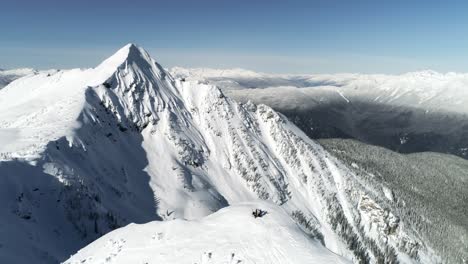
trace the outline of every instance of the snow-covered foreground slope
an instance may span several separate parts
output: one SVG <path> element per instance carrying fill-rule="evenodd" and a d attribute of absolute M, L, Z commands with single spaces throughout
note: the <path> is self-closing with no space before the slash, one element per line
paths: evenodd
<path fill-rule="evenodd" d="M 179 219 L 162 222 L 156 221 L 141 225 L 132 224 L 112 232 L 92 243 L 67 260 L 66 264 L 95 263 L 197 263 L 203 264 L 214 263 L 227 263 L 231 264 L 244 263 L 310 263 L 351 263 L 324 248 L 320 242 L 307 236 L 281 208 L 275 205 L 262 202 L 250 202 L 224 208 L 213 214 L 199 220 L 188 221 Z M 261 208 L 269 212 L 261 218 L 252 218 L 251 211 L 256 208 Z"/>
<path fill-rule="evenodd" d="M 173 78 L 142 49 L 133 45 L 127 45 L 94 69 L 42 73 L 17 80 L 0 91 L 0 206 L 8 209 L 0 211 L 0 263 L 53 263 L 65 260 L 68 256 L 95 239 L 112 230 L 133 222 L 142 223 L 154 220 L 199 219 L 227 206 L 259 199 L 266 200 L 276 204 L 293 219 L 310 238 L 321 242 L 330 251 L 356 262 L 410 263 L 420 261 L 426 263 L 436 262 L 443 252 L 433 252 L 430 241 L 422 241 L 418 233 L 418 224 L 401 220 L 398 199 L 386 203 L 386 188 L 377 184 L 370 186 L 285 118 L 265 105 L 239 104 L 227 97 L 216 86 Z"/>
<path fill-rule="evenodd" d="M 24 69 L 18 69 L 6 70 L 0 69 L 0 89 L 1 89 L 13 81 L 22 77 L 25 76 L 37 73 L 35 70 L 27 68 L 22 68 Z"/>

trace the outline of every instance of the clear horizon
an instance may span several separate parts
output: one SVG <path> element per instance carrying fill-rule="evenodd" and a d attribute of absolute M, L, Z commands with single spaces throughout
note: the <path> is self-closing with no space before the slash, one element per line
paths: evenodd
<path fill-rule="evenodd" d="M 55 0 L 33 1 L 20 0 L 4 2 L 0 11 L 0 23 L 4 25 L 0 37 L 0 68 L 13 68 L 30 67 L 39 69 L 60 68 L 93 67 L 130 41 L 144 48 L 165 67 L 179 66 L 184 67 L 239 68 L 272 73 L 326 73 L 349 72 L 374 73 L 400 73 L 430 69 L 441 72 L 468 72 L 468 3 L 454 0 L 448 1 L 343 1 L 338 0 L 326 1 L 215 1 L 211 0 L 191 1 L 176 0 L 171 2 L 153 1 L 61 1 Z"/>

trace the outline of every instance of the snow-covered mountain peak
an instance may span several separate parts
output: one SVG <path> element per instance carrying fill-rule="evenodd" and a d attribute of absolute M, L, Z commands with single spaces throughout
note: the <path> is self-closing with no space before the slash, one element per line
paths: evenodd
<path fill-rule="evenodd" d="M 96 76 L 99 80 L 93 86 L 104 83 L 108 84 L 113 77 L 122 80 L 120 81 L 128 82 L 127 85 L 134 86 L 138 83 L 143 83 L 147 81 L 151 81 L 165 79 L 168 75 L 166 71 L 150 56 L 146 50 L 134 44 L 130 43 L 123 47 L 114 54 L 105 60 L 93 70 Z M 158 88 L 154 86 L 151 88 Z"/>
<path fill-rule="evenodd" d="M 148 60 L 151 60 L 147 53 L 144 49 L 139 47 L 136 44 L 130 43 L 121 48 L 112 55 L 102 62 L 101 65 L 110 64 L 120 65 L 122 63 L 127 60 L 135 59 L 142 56 L 143 54 L 146 55 Z"/>
<path fill-rule="evenodd" d="M 93 69 L 78 69 L 41 72 L 16 81 L 1 90 L 0 105 L 0 135 L 2 139 L 0 146 L 0 153 L 5 157 L 14 157 L 28 159 L 36 159 L 49 141 L 65 136 L 72 140 L 74 131 L 82 125 L 79 117 L 85 109 L 89 108 L 89 104 L 97 104 L 91 101 L 89 94 L 96 94 L 110 107 L 110 102 L 117 100 L 112 105 L 123 103 L 123 107 L 118 107 L 119 117 L 128 115 L 133 122 L 141 124 L 155 108 L 165 107 L 171 101 L 176 101 L 178 94 L 174 86 L 174 80 L 164 70 L 160 65 L 155 62 L 145 50 L 133 44 L 128 44 Z M 110 90 L 115 90 L 112 100 Z"/>
<path fill-rule="evenodd" d="M 95 69 L 100 70 L 114 71 L 118 68 L 124 66 L 122 67 L 127 67 L 133 65 L 137 65 L 141 67 L 145 67 L 152 66 L 157 64 L 151 57 L 146 50 L 132 43 L 129 43 L 120 49 L 114 54 L 105 60 Z"/>

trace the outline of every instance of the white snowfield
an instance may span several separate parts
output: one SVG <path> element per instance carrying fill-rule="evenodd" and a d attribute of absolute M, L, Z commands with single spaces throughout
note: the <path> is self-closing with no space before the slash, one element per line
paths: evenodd
<path fill-rule="evenodd" d="M 165 236 L 155 249 L 139 251 L 139 258 L 154 262 L 153 258 L 167 257 L 169 263 L 186 263 L 183 258 L 169 261 L 172 256 L 160 256 L 159 252 L 190 252 L 189 257 L 194 258 L 213 249 L 212 258 L 229 258 L 232 252 L 245 261 L 260 263 L 287 263 L 322 259 L 341 262 L 332 252 L 354 262 L 437 262 L 440 258 L 405 219 L 400 219 L 397 204 L 389 202 L 384 193 L 389 191 L 377 181 L 372 186 L 317 144 L 283 116 L 265 105 L 240 104 L 227 97 L 215 86 L 189 80 L 176 79 L 152 59 L 142 48 L 129 44 L 95 68 L 42 73 L 17 80 L 0 91 L 0 207 L 8 210 L 0 210 L 0 263 L 56 263 L 64 260 L 79 249 L 108 232 L 131 223 L 179 219 L 195 220 L 186 222 L 151 223 L 146 226 L 128 226 L 99 240 L 76 256 L 97 256 L 86 263 L 100 263 L 103 257 L 124 263 L 131 257 L 133 248 L 148 245 L 149 237 L 137 238 L 139 233 L 155 234 L 150 229 L 160 230 Z M 271 212 L 263 219 L 252 219 L 251 206 L 232 207 L 210 217 L 203 218 L 223 208 L 259 199 L 270 201 L 279 207 L 267 206 Z M 222 248 L 207 247 L 208 240 L 217 241 L 214 233 L 226 232 Z M 256 227 L 258 232 L 268 228 L 260 242 L 251 234 Z M 124 245 L 118 250 L 122 239 L 129 242 L 129 247 Z M 276 245 L 265 246 L 264 239 Z M 293 219 L 303 234 L 291 223 Z M 115 235 L 107 248 L 102 248 Z"/>
<path fill-rule="evenodd" d="M 276 205 L 263 202 L 250 202 L 227 207 L 202 219 L 189 221 L 180 219 L 161 222 L 156 221 L 141 225 L 131 224 L 125 227 L 114 231 L 100 238 L 83 249 L 66 261 L 65 264 L 97 263 L 178 263 L 199 264 L 218 263 L 235 264 L 242 263 L 246 264 L 261 263 L 306 263 L 310 264 L 335 263 L 351 263 L 351 262 L 323 248 L 319 241 L 309 238 L 286 213 Z M 251 213 L 254 208 L 260 208 L 268 212 L 264 217 L 254 218 Z"/>
<path fill-rule="evenodd" d="M 270 106 L 279 104 L 279 108 L 286 109 L 304 105 L 316 103 L 321 100 L 343 100 L 349 103 L 356 100 L 402 106 L 416 107 L 425 109 L 429 111 L 442 110 L 460 113 L 468 113 L 468 73 L 439 73 L 431 70 L 394 75 L 374 74 L 304 74 L 300 75 L 259 73 L 240 69 L 228 69 L 224 70 L 218 69 L 200 68 L 188 69 L 174 66 L 170 71 L 174 76 L 205 81 L 219 85 L 235 98 L 260 98 L 254 101 L 268 102 Z M 276 99 L 268 101 L 268 97 Z"/>

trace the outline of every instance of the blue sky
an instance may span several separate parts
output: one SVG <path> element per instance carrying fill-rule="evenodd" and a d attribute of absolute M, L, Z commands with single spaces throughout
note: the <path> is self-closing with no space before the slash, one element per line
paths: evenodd
<path fill-rule="evenodd" d="M 82 0 L 78 1 L 52 0 L 0 0 L 0 68 L 32 67 L 41 69 L 52 68 L 93 67 L 126 43 L 133 42 L 145 48 L 165 67 L 173 66 L 226 68 L 237 67 L 268 72 L 301 73 L 345 72 L 392 73 L 429 69 L 445 72 L 449 71 L 468 72 L 468 2 L 452 0 L 446 1 L 354 0 L 296 0 L 253 0 L 249 1 L 239 0 L 168 0 L 164 1 L 120 0 Z"/>

